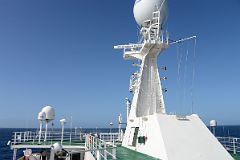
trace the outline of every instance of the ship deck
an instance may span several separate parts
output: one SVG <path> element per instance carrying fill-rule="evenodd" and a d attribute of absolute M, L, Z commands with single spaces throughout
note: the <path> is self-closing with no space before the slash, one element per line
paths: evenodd
<path fill-rule="evenodd" d="M 139 153 L 136 152 L 123 147 L 117 147 L 117 152 L 116 157 L 117 155 L 117 160 L 156 160 L 156 158 L 153 158 L 143 154 Z"/>
<path fill-rule="evenodd" d="M 146 155 L 142 154 L 136 152 L 123 147 L 117 147 L 117 160 L 125 160 L 129 159 L 134 160 L 157 160 L 156 158 L 150 157 Z M 231 154 L 235 160 L 240 160 L 240 154 Z"/>
<path fill-rule="evenodd" d="M 126 148 L 121 146 L 119 140 L 120 138 L 118 133 L 101 133 L 99 139 L 93 136 L 86 134 L 77 134 L 71 133 L 73 135 L 65 133 L 62 144 L 63 148 L 67 150 L 73 150 L 71 149 L 77 150 L 81 152 L 85 152 L 86 150 L 95 152 L 93 151 L 100 150 L 103 154 L 105 153 L 108 159 L 114 156 L 118 160 L 124 160 L 128 159 L 133 160 L 156 160 L 156 158 L 151 157 Z M 48 141 L 38 141 L 37 132 L 25 131 L 27 132 L 14 132 L 13 138 L 11 144 L 11 149 L 16 150 L 27 148 L 35 149 L 39 149 L 43 148 L 50 149 L 55 142 L 60 142 L 61 138 L 56 134 L 51 133 L 51 136 L 48 136 Z M 231 154 L 235 160 L 240 160 L 240 138 L 228 137 L 217 137 L 222 144 Z"/>
<path fill-rule="evenodd" d="M 236 160 L 240 160 L 240 154 L 232 154 L 233 158 Z"/>

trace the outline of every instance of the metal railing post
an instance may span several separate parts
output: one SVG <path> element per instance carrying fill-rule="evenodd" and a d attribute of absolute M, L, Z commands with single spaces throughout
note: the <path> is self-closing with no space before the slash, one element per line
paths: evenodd
<path fill-rule="evenodd" d="M 107 160 L 107 148 L 106 150 L 107 147 L 105 141 L 104 144 L 104 160 Z"/>
<path fill-rule="evenodd" d="M 116 159 L 116 148 L 114 146 L 112 149 L 112 159 Z"/>
<path fill-rule="evenodd" d="M 99 150 L 97 148 L 96 153 L 96 160 L 101 160 L 101 155 Z"/>
<path fill-rule="evenodd" d="M 236 154 L 236 149 L 235 138 L 233 138 L 233 153 Z"/>
<path fill-rule="evenodd" d="M 13 160 L 16 160 L 17 149 L 15 148 L 13 152 Z"/>
<path fill-rule="evenodd" d="M 15 131 L 14 136 L 14 144 L 16 144 L 17 133 Z"/>
<path fill-rule="evenodd" d="M 26 132 L 24 132 L 23 135 L 23 140 L 25 143 L 26 139 Z"/>

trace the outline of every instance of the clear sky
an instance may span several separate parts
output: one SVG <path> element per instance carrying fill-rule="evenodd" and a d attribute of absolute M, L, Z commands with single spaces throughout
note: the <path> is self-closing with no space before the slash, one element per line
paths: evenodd
<path fill-rule="evenodd" d="M 0 127 L 37 127 L 37 114 L 46 104 L 54 107 L 56 111 L 56 119 L 55 124 L 59 124 L 59 119 L 73 117 L 73 126 L 82 127 L 107 127 L 112 120 L 116 126 L 118 113 L 125 115 L 125 103 L 124 98 L 130 95 L 128 91 L 129 78 L 134 70 L 130 62 L 122 60 L 122 52 L 113 50 L 113 45 L 124 44 L 137 41 L 137 25 L 134 19 L 132 11 L 134 0 L 52 0 L 20 0 L 0 0 Z M 194 103 L 194 109 L 207 124 L 210 119 L 216 119 L 221 124 L 240 124 L 240 40 L 240 0 L 181 0 L 169 0 L 169 15 L 166 28 L 170 33 L 171 39 L 177 39 L 193 35 L 197 35 L 196 59 L 194 65 L 189 57 L 190 66 L 195 66 L 196 71 L 193 91 L 193 98 L 189 97 L 188 89 L 191 84 L 187 82 L 178 81 L 177 70 L 177 54 L 177 46 L 173 46 L 159 58 L 159 66 L 168 66 L 168 71 L 159 73 L 163 76 L 167 76 L 168 80 L 162 84 L 169 90 L 165 95 L 167 112 L 190 113 L 192 98 Z M 184 56 L 186 49 L 186 44 L 182 48 Z M 191 79 L 191 72 L 189 71 L 187 79 Z M 190 46 L 189 52 L 192 56 L 192 49 Z M 184 101 L 182 97 L 187 97 Z M 188 45 L 192 46 L 190 41 Z"/>

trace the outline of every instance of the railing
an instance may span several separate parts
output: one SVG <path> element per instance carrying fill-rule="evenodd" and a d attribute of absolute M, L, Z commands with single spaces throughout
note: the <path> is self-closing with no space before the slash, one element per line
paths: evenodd
<path fill-rule="evenodd" d="M 100 139 L 106 142 L 110 142 L 114 144 L 116 143 L 114 142 L 120 142 L 122 139 L 121 135 L 118 133 L 100 133 L 99 136 Z"/>
<path fill-rule="evenodd" d="M 14 156 L 12 157 L 16 157 L 16 150 L 19 146 L 17 145 L 20 145 L 20 147 L 25 147 L 29 148 L 41 145 L 51 145 L 57 142 L 62 142 L 63 147 L 64 146 L 71 145 L 81 146 L 85 149 L 78 152 L 83 154 L 88 153 L 89 153 L 97 160 L 117 159 L 116 158 L 116 148 L 115 142 L 119 142 L 120 137 L 119 133 L 101 133 L 98 135 L 92 136 L 94 135 L 83 133 L 85 134 L 73 132 L 64 132 L 63 137 L 61 131 L 56 131 L 48 132 L 47 134 L 46 141 L 44 141 L 45 137 L 45 132 L 40 132 L 26 131 L 24 132 L 14 132 L 13 135 L 11 142 L 12 149 L 14 149 Z M 39 139 L 39 135 L 40 137 L 40 142 Z"/>
<path fill-rule="evenodd" d="M 93 155 L 96 160 L 100 160 L 102 159 L 107 160 L 109 156 L 110 158 L 111 159 L 116 159 L 116 147 L 113 143 L 109 143 L 102 140 L 98 138 L 91 135 L 87 135 L 85 141 L 85 146 L 87 151 L 91 152 L 92 156 Z"/>
<path fill-rule="evenodd" d="M 38 133 L 40 132 L 26 131 L 24 132 L 14 132 L 13 135 L 11 142 L 12 145 L 25 144 L 33 145 L 38 144 L 42 144 L 47 145 L 52 144 L 56 142 L 62 142 L 63 145 L 84 145 L 85 139 L 86 134 L 71 132 L 64 132 L 63 137 L 62 134 L 60 131 L 56 131 L 48 132 L 47 134 L 46 141 L 44 140 L 45 138 L 45 132 Z M 40 135 L 40 140 L 39 138 Z"/>
<path fill-rule="evenodd" d="M 230 137 L 216 137 L 219 141 L 225 148 L 226 150 L 233 153 L 234 154 L 240 153 L 240 138 Z"/>

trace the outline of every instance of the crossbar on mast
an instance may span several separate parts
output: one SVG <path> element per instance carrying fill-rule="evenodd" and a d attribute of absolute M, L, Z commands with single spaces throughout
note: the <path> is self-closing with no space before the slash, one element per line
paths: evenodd
<path fill-rule="evenodd" d="M 195 39 L 198 37 L 196 36 L 190 36 L 192 37 L 183 38 L 176 41 L 171 42 L 170 45 L 183 42 L 188 40 Z"/>

